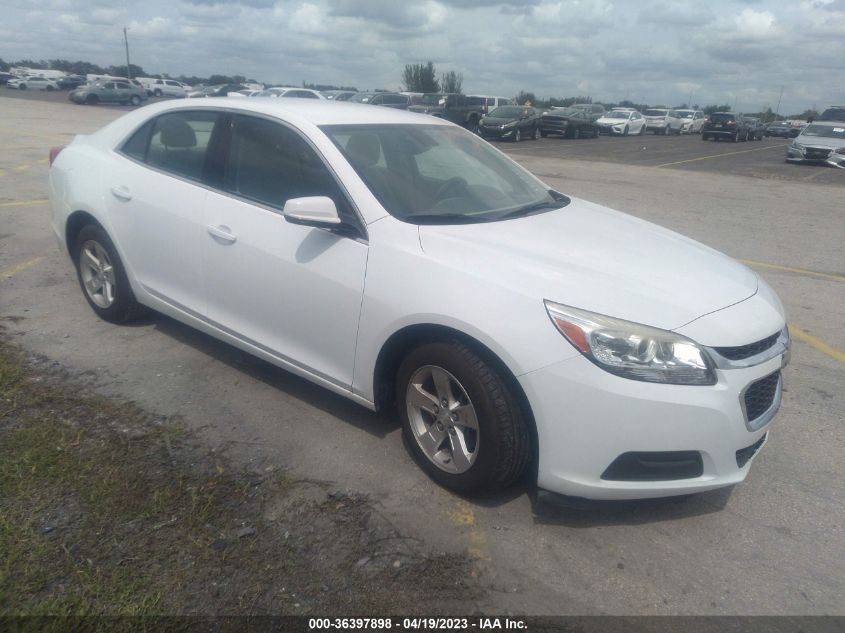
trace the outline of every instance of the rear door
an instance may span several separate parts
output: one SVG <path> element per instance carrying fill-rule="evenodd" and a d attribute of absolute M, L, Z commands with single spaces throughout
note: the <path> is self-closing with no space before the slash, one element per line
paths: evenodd
<path fill-rule="evenodd" d="M 133 277 L 148 293 L 172 306 L 195 316 L 205 314 L 206 304 L 201 271 L 200 241 L 207 237 L 203 221 L 203 208 L 207 195 L 206 185 L 214 180 L 210 149 L 219 133 L 221 115 L 213 110 L 180 111 L 163 114 L 137 130 L 117 152 L 121 159 L 114 161 L 115 167 L 103 176 L 104 192 L 117 241 Z"/>

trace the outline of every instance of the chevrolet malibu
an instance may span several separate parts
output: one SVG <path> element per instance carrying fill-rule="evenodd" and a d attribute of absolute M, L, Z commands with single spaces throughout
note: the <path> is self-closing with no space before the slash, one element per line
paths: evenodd
<path fill-rule="evenodd" d="M 788 358 L 789 337 L 779 298 L 754 272 L 712 249 L 647 222 L 555 191 L 469 131 L 430 116 L 353 104 L 283 99 L 167 102 L 135 110 L 93 134 L 51 151 L 49 190 L 55 234 L 75 266 L 83 295 L 97 316 L 114 323 L 128 322 L 152 308 L 372 409 L 397 408 L 412 457 L 438 484 L 464 492 L 495 489 L 529 477 L 543 490 L 589 498 L 618 499 L 679 495 L 736 484 L 745 478 L 755 453 L 764 445 L 782 394 L 781 369 Z"/>

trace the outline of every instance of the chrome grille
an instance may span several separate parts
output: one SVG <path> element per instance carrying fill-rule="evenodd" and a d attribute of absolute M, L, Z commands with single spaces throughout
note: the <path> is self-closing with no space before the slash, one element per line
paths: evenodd
<path fill-rule="evenodd" d="M 732 347 L 714 347 L 715 351 L 722 356 L 730 360 L 743 360 L 764 352 L 773 346 L 777 341 L 780 335 L 780 331 L 766 338 L 747 345 Z"/>

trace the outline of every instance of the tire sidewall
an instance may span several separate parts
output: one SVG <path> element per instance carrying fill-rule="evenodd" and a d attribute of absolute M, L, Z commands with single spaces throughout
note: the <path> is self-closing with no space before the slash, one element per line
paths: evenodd
<path fill-rule="evenodd" d="M 463 492 L 469 492 L 495 484 L 497 471 L 502 455 L 501 444 L 503 440 L 498 425 L 494 422 L 499 413 L 483 382 L 466 357 L 458 352 L 454 343 L 443 341 L 423 345 L 410 352 L 400 366 L 397 376 L 396 399 L 405 440 L 412 455 L 417 463 L 433 480 L 447 488 Z M 411 377 L 417 370 L 427 364 L 441 367 L 453 375 L 465 390 L 475 410 L 479 426 L 477 457 L 470 469 L 463 473 L 455 474 L 443 471 L 425 455 L 415 439 L 408 416 L 406 401 L 406 390 Z M 499 383 L 504 384 L 496 373 Z"/>
<path fill-rule="evenodd" d="M 77 279 L 84 297 L 96 314 L 104 320 L 114 323 L 123 322 L 135 301 L 130 286 L 123 264 L 112 241 L 104 230 L 99 225 L 89 224 L 80 231 L 75 242 L 72 247 L 73 262 L 77 273 Z M 80 262 L 83 243 L 93 240 L 99 243 L 107 252 L 113 267 L 115 279 L 114 300 L 108 308 L 102 308 L 94 303 L 85 289 Z"/>

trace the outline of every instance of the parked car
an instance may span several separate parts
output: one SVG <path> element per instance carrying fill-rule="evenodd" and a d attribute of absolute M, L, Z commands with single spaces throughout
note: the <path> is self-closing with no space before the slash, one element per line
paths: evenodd
<path fill-rule="evenodd" d="M 6 84 L 9 80 L 17 78 L 16 77 L 16 76 L 10 73 L 4 72 L 0 72 L 0 85 L 2 84 Z"/>
<path fill-rule="evenodd" d="M 769 124 L 765 127 L 764 134 L 766 136 L 770 136 L 786 138 L 795 137 L 800 133 L 800 130 L 795 129 L 788 123 L 784 121 L 777 121 Z"/>
<path fill-rule="evenodd" d="M 747 127 L 746 140 L 762 140 L 764 134 L 765 126 L 758 117 L 744 117 Z"/>
<path fill-rule="evenodd" d="M 317 91 L 303 88 L 285 87 L 271 87 L 259 92 L 255 96 L 259 97 L 282 98 L 294 98 L 315 99 L 324 100 L 325 98 Z"/>
<path fill-rule="evenodd" d="M 582 108 L 568 107 L 553 108 L 542 115 L 540 122 L 540 134 L 544 138 L 550 135 L 560 135 L 570 138 L 580 138 L 584 136 L 598 138 L 600 128 L 593 117 L 593 113 Z"/>
<path fill-rule="evenodd" d="M 596 121 L 596 123 L 602 133 L 626 136 L 630 134 L 643 135 L 646 130 L 646 123 L 644 117 L 636 110 L 624 108 L 626 109 L 614 109 L 607 113 Z"/>
<path fill-rule="evenodd" d="M 144 86 L 149 96 L 161 97 L 165 96 L 176 97 L 185 97 L 191 91 L 189 86 L 181 82 L 170 79 L 153 79 L 152 81 L 148 81 Z"/>
<path fill-rule="evenodd" d="M 527 106 L 516 106 L 510 105 L 498 107 L 483 117 L 479 124 L 479 131 L 482 137 L 487 138 L 504 139 L 518 142 L 526 138 L 537 140 L 539 129 L 539 117 L 535 108 Z"/>
<path fill-rule="evenodd" d="M 107 81 L 81 86 L 70 92 L 68 96 L 69 100 L 78 104 L 95 105 L 102 103 L 118 103 L 122 105 L 130 104 L 136 106 L 149 99 L 144 89 L 124 81 Z"/>
<path fill-rule="evenodd" d="M 406 95 L 398 93 L 378 92 L 362 92 L 354 95 L 347 100 L 350 103 L 360 103 L 372 105 L 376 105 L 399 109 L 408 109 L 410 98 Z"/>
<path fill-rule="evenodd" d="M 208 86 L 204 87 L 200 90 L 195 90 L 191 91 L 186 94 L 186 98 L 199 98 L 226 97 L 230 93 L 238 92 L 246 89 L 246 87 L 240 84 L 224 84 L 222 85 Z"/>
<path fill-rule="evenodd" d="M 647 131 L 653 132 L 655 135 L 660 134 L 664 135 L 675 134 L 681 134 L 683 126 L 683 122 L 676 110 L 664 109 L 648 109 L 643 114 L 646 120 Z"/>
<path fill-rule="evenodd" d="M 845 105 L 835 105 L 823 111 L 821 115 L 815 120 L 820 121 L 830 121 L 845 122 Z"/>
<path fill-rule="evenodd" d="M 699 134 L 703 125 L 705 118 L 703 111 L 699 110 L 694 110 L 681 109 L 675 110 L 676 116 L 682 120 L 681 130 L 681 134 Z"/>
<path fill-rule="evenodd" d="M 591 121 L 595 121 L 605 115 L 606 111 L 603 105 L 599 104 L 587 103 L 589 104 L 575 104 L 567 107 L 574 109 L 583 111 Z"/>
<path fill-rule="evenodd" d="M 480 95 L 468 95 L 467 98 L 468 104 L 474 106 L 480 106 L 482 114 L 487 114 L 498 107 L 510 105 L 515 105 L 514 99 L 503 97 Z"/>
<path fill-rule="evenodd" d="M 717 140 L 726 139 L 734 142 L 747 140 L 748 132 L 748 126 L 743 116 L 740 114 L 729 112 L 717 112 L 709 115 L 705 121 L 702 130 L 702 140 L 706 141 L 712 139 Z"/>
<path fill-rule="evenodd" d="M 86 77 L 79 75 L 67 75 L 55 80 L 60 89 L 73 89 L 78 87 L 87 83 Z"/>
<path fill-rule="evenodd" d="M 830 166 L 842 169 L 845 169 L 845 145 L 831 152 L 826 163 Z"/>
<path fill-rule="evenodd" d="M 53 230 L 74 264 L 82 293 L 95 314 L 110 323 L 126 323 L 151 308 L 374 410 L 396 411 L 411 454 L 435 482 L 462 492 L 502 488 L 530 473 L 539 488 L 578 497 L 613 499 L 673 496 L 735 485 L 748 475 L 749 465 L 764 446 L 783 393 L 781 370 L 788 360 L 790 341 L 782 306 L 773 290 L 752 270 L 710 248 L 642 220 L 555 191 L 475 135 L 448 123 L 395 110 L 316 102 L 239 99 L 202 105 L 181 101 L 159 103 L 120 118 L 94 134 L 77 136 L 67 148 L 53 148 L 48 186 Z"/>
<path fill-rule="evenodd" d="M 321 93 L 325 98 L 329 100 L 342 101 L 346 101 L 350 99 L 353 95 L 358 94 L 354 91 L 334 90 L 328 90 L 324 91 L 321 91 Z"/>
<path fill-rule="evenodd" d="M 823 122 L 817 121 L 806 126 L 787 148 L 787 162 L 798 163 L 813 163 L 822 164 L 826 163 L 832 154 L 845 149 L 845 122 L 827 121 Z"/>
<path fill-rule="evenodd" d="M 42 77 L 32 76 L 15 79 L 11 79 L 7 81 L 7 88 L 13 88 L 23 90 L 31 89 L 34 90 L 49 91 L 58 90 L 59 87 L 56 81 Z"/>
<path fill-rule="evenodd" d="M 474 132 L 478 132 L 478 125 L 483 114 L 483 106 L 476 101 L 470 102 L 466 95 L 460 94 L 453 94 L 433 93 L 423 95 L 417 104 L 410 105 L 408 109 L 414 112 L 427 114 L 453 122 Z"/>

